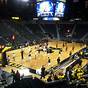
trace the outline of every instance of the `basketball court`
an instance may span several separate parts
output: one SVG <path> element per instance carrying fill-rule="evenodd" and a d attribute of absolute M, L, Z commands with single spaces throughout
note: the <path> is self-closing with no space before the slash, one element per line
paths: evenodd
<path fill-rule="evenodd" d="M 57 65 L 57 58 L 60 57 L 60 62 L 64 60 L 69 57 L 69 53 L 72 52 L 72 54 L 76 53 L 77 52 L 81 49 L 85 47 L 85 45 L 78 43 L 72 42 L 74 43 L 65 43 L 67 44 L 63 46 L 63 42 L 64 43 L 66 42 L 61 41 L 60 41 L 52 40 L 54 41 L 49 41 L 48 43 L 48 47 L 52 47 L 55 49 L 52 49 L 52 53 L 48 53 L 44 51 L 40 51 L 40 53 L 37 51 L 39 47 L 39 45 L 35 45 L 22 48 L 24 52 L 24 57 L 22 60 L 21 55 L 21 49 L 14 50 L 10 51 L 7 52 L 7 56 L 9 55 L 10 62 L 12 63 L 19 64 L 25 67 L 34 69 L 36 70 L 41 68 L 42 66 L 43 65 L 44 65 L 46 69 L 50 69 L 49 68 L 54 66 Z M 31 53 L 30 53 L 31 55 L 31 59 L 29 56 L 29 52 L 31 48 Z M 48 64 L 48 58 L 50 58 L 50 64 Z M 62 51 L 59 55 L 59 51 L 60 51 L 59 49 L 63 49 L 62 50 Z M 72 50 L 72 48 L 74 45 L 74 50 Z M 67 46 L 67 49 L 66 51 L 66 47 Z M 59 48 L 57 49 L 55 48 Z"/>

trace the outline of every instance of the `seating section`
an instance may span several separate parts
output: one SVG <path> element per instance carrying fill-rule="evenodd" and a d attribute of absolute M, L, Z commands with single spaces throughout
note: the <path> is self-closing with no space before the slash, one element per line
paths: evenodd
<path fill-rule="evenodd" d="M 11 44 L 12 42 L 13 44 L 12 36 L 15 35 L 15 42 L 16 44 L 14 45 L 18 45 L 26 43 L 24 42 L 29 42 L 29 43 L 34 41 L 34 40 L 38 42 L 39 41 L 42 39 L 47 37 L 53 39 L 58 39 L 58 35 L 62 41 L 62 39 L 67 39 L 80 41 L 82 38 L 87 41 L 87 35 L 86 35 L 88 32 L 87 27 L 88 29 L 88 25 L 86 24 L 76 24 L 76 27 L 75 24 L 57 24 L 53 22 L 53 23 L 29 23 L 25 21 L 17 22 L 18 21 L 2 20 L 0 22 L 0 36 L 5 40 Z"/>
<path fill-rule="evenodd" d="M 46 33 L 50 38 L 52 38 L 56 39 L 57 38 L 56 25 L 54 24 L 42 24 L 42 26 Z"/>
<path fill-rule="evenodd" d="M 88 29 L 88 25 L 86 24 L 81 25 L 83 24 L 77 24 L 74 34 L 74 36 L 73 37 L 80 40 L 88 31 L 87 27 Z"/>
<path fill-rule="evenodd" d="M 74 26 L 76 25 L 72 24 L 61 24 L 59 25 L 60 24 L 57 25 L 59 29 L 60 37 L 62 39 L 68 38 L 72 38 L 75 28 L 74 30 Z"/>
<path fill-rule="evenodd" d="M 37 38 L 40 39 L 44 37 L 44 33 L 43 32 L 38 24 L 27 24 L 27 26 L 32 33 L 36 38 L 35 39 Z"/>

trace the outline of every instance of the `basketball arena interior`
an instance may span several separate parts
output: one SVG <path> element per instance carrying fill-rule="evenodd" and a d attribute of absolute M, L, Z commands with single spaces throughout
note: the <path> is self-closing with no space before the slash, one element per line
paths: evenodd
<path fill-rule="evenodd" d="M 88 88 L 88 1 L 86 0 L 0 0 L 0 88 Z"/>

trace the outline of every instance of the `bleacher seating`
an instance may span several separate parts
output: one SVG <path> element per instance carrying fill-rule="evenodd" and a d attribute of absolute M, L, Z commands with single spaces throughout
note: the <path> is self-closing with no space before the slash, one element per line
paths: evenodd
<path fill-rule="evenodd" d="M 7 41 L 11 43 L 12 42 L 11 39 L 12 35 L 15 35 L 16 37 L 15 41 L 18 45 L 22 43 L 25 43 L 26 41 L 30 41 L 29 42 L 34 40 L 38 41 L 47 36 L 50 38 L 57 39 L 58 31 L 59 29 L 60 39 L 69 39 L 65 36 L 69 34 L 71 35 L 70 37 L 71 41 L 73 39 L 80 40 L 87 32 L 87 24 L 76 24 L 75 28 L 74 25 L 75 24 L 68 24 L 70 25 L 65 24 L 61 24 L 61 25 L 53 23 L 47 23 L 49 24 L 43 23 L 36 23 L 32 24 L 34 23 L 29 23 L 25 21 L 20 22 L 16 22 L 8 20 L 1 20 L 0 23 L 0 36 L 1 36 Z M 84 40 L 88 41 L 87 40 L 87 35 Z M 69 30 L 69 33 L 67 33 L 67 30 Z"/>
<path fill-rule="evenodd" d="M 47 34 L 49 35 L 47 36 L 54 38 L 54 39 L 57 38 L 56 25 L 54 24 L 42 24 L 42 26 Z"/>
<path fill-rule="evenodd" d="M 42 81 L 36 78 L 32 79 L 34 78 L 24 78 L 18 82 L 16 82 L 4 88 L 44 88 L 45 87 L 45 83 Z"/>
<path fill-rule="evenodd" d="M 79 39 L 79 40 L 88 32 L 87 28 L 87 24 L 77 24 L 73 38 Z"/>

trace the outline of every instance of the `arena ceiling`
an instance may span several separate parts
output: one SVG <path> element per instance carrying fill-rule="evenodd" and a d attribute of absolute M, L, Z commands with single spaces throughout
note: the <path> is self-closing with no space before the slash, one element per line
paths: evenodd
<path fill-rule="evenodd" d="M 1 19 L 3 17 L 5 17 L 3 18 L 8 17 L 6 18 L 14 16 L 18 16 L 22 17 L 26 19 L 33 19 L 31 18 L 36 17 L 36 0 L 0 0 L 0 15 Z M 86 3 L 85 5 L 85 0 L 66 0 L 66 5 L 65 14 L 63 19 L 66 20 L 72 19 L 75 18 L 80 18 L 84 20 L 88 20 L 88 6 Z M 54 2 L 56 1 L 54 0 L 53 0 Z"/>

